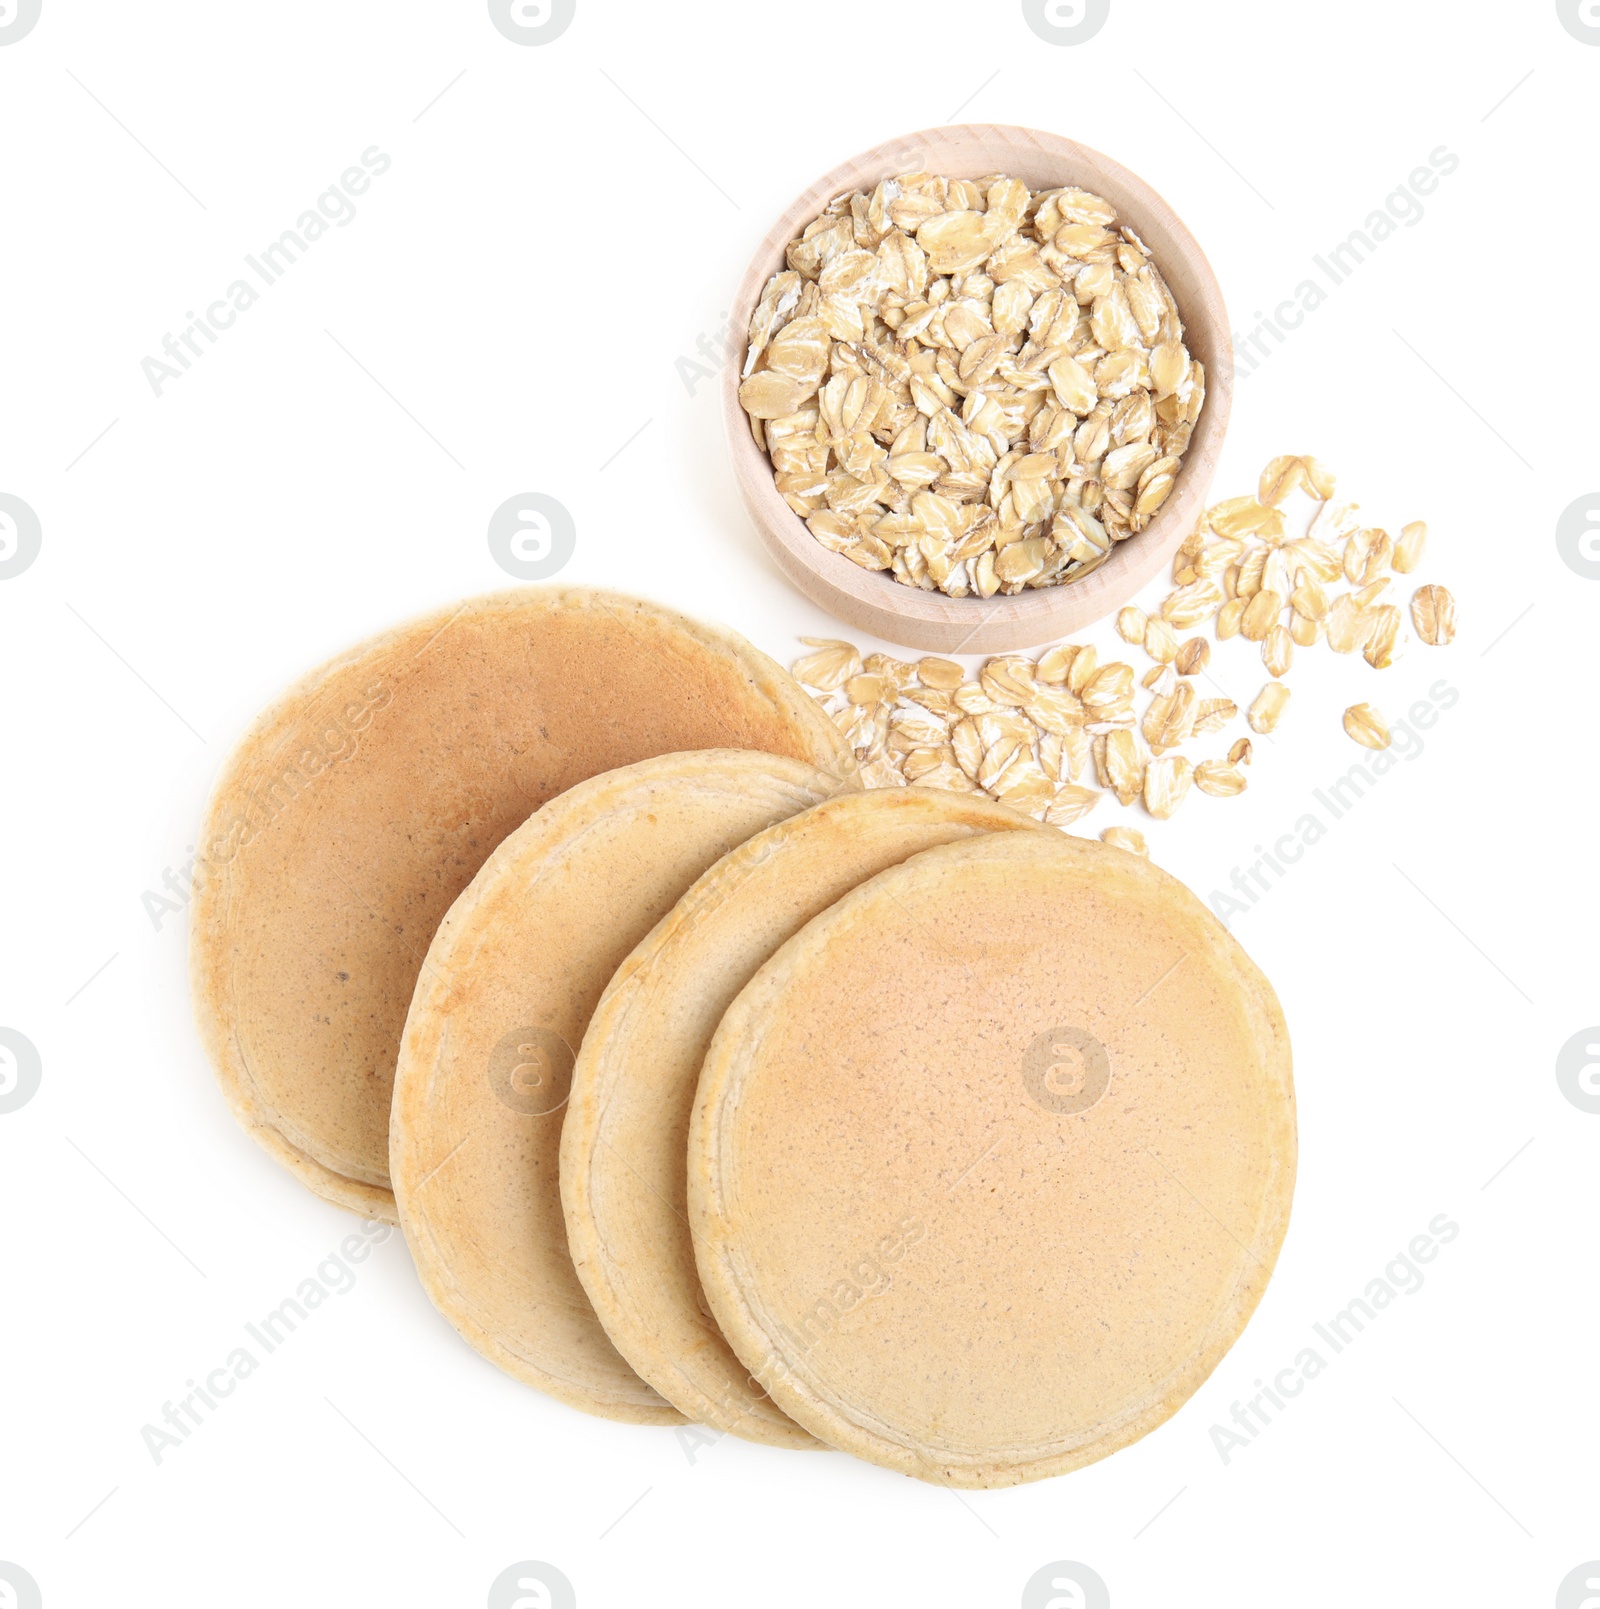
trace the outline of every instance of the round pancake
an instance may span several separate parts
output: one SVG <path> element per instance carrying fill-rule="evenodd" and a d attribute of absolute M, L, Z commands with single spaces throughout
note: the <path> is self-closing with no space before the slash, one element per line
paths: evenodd
<path fill-rule="evenodd" d="M 1214 1368 L 1259 1301 L 1286 1230 L 1296 1158 L 1288 1031 L 1269 985 L 1212 915 L 1184 887 L 1137 855 L 1054 833 L 995 833 L 930 850 L 860 885 L 778 950 L 727 1010 L 703 1066 L 687 1151 L 691 1224 L 703 1289 L 727 1342 L 784 1411 L 819 1438 L 886 1467 L 951 1486 L 998 1487 L 1068 1471 L 1131 1442 L 1168 1418 Z"/>
<path fill-rule="evenodd" d="M 618 1355 L 589 1304 L 568 1251 L 559 1184 L 559 1145 L 574 1054 L 614 970 L 707 868 L 753 834 L 828 797 L 841 786 L 835 777 L 795 760 L 732 749 L 665 756 L 597 776 L 547 804 L 501 844 L 440 924 L 421 972 L 400 1048 L 391 1130 L 391 1170 L 404 1231 L 426 1291 L 474 1348 L 509 1373 L 589 1412 L 636 1422 L 677 1423 L 681 1416 Z"/>
<path fill-rule="evenodd" d="M 199 841 L 191 937 L 192 988 L 202 1039 L 233 1110 L 250 1133 L 319 1195 L 369 1216 L 394 1220 L 387 1133 L 395 1056 L 422 958 L 439 920 L 500 840 L 545 802 L 590 776 L 662 753 L 713 747 L 771 751 L 854 776 L 854 760 L 830 720 L 783 670 L 736 635 L 613 593 L 558 587 L 524 589 L 470 600 L 364 642 L 305 678 L 260 717 L 221 772 Z"/>
<path fill-rule="evenodd" d="M 1027 818 L 980 795 L 899 788 L 841 795 L 776 825 L 741 845 L 707 871 L 617 970 L 592 1018 L 577 1058 L 561 1143 L 561 1185 L 569 1245 L 582 1283 L 610 1338 L 643 1379 L 692 1420 L 773 1446 L 815 1447 L 815 1439 L 776 1408 L 728 1347 L 703 1304 L 687 1216 L 685 1148 L 700 1068 L 713 1035 L 729 1004 L 769 956 L 807 922 L 867 878 L 925 849 L 983 832 L 1040 829 Z"/>

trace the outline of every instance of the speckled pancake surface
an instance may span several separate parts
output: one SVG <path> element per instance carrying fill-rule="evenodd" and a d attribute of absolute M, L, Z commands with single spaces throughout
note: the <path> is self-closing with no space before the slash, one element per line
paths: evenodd
<path fill-rule="evenodd" d="M 933 848 L 867 881 L 808 924 L 764 965 L 724 1015 L 703 1066 L 687 1151 L 690 1216 L 701 1282 L 724 1337 L 781 1408 L 818 1438 L 894 1470 L 957 1487 L 1005 1486 L 1074 1469 L 1139 1438 L 1175 1412 L 1220 1361 L 1260 1299 L 1286 1230 L 1296 1162 L 1288 1032 L 1270 986 L 1214 917 L 1179 883 L 1133 854 L 1056 833 L 1004 833 Z"/>
<path fill-rule="evenodd" d="M 548 803 L 502 843 L 442 921 L 424 963 L 404 1032 L 394 1090 L 391 1166 L 402 1225 L 424 1286 L 439 1309 L 478 1351 L 511 1374 L 589 1412 L 637 1422 L 676 1423 L 681 1417 L 615 1352 L 587 1299 L 568 1250 L 559 1184 L 559 1146 L 574 1057 L 596 1005 L 619 964 L 705 870 L 748 837 L 838 792 L 838 778 L 798 761 L 733 749 L 665 756 L 595 777 Z"/>
<path fill-rule="evenodd" d="M 685 1148 L 701 1063 L 724 1011 L 759 967 L 804 924 L 867 878 L 922 850 L 984 832 L 1040 829 L 1026 817 L 980 796 L 909 787 L 841 795 L 776 825 L 738 847 L 708 871 L 623 963 L 607 988 L 580 1047 L 562 1138 L 561 1181 L 569 1244 L 582 1282 L 610 1338 L 642 1377 L 692 1420 L 772 1445 L 812 1447 L 816 1440 L 775 1407 L 728 1347 L 703 1303 L 687 1219 Z"/>
<path fill-rule="evenodd" d="M 588 777 L 659 754 L 712 747 L 768 751 L 853 774 L 853 761 L 830 721 L 782 669 L 735 635 L 620 595 L 577 588 L 529 588 L 470 600 L 367 641 L 305 678 L 262 715 L 223 769 L 199 842 L 191 937 L 192 987 L 204 1045 L 237 1117 L 269 1151 L 323 1197 L 393 1222 L 387 1132 L 396 1050 L 421 963 L 439 920 L 498 843 L 543 803 Z"/>

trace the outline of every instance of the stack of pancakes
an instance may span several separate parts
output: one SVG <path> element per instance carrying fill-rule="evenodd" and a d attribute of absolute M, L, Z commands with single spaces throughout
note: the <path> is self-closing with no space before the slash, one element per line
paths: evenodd
<path fill-rule="evenodd" d="M 1260 1300 L 1287 1226 L 1296 1151 L 1288 1036 L 1271 986 L 1190 892 L 1142 858 L 1040 825 L 984 797 L 913 788 L 863 791 L 846 740 L 786 672 L 733 634 L 617 594 L 559 587 L 476 599 L 362 644 L 302 681 L 259 719 L 223 772 L 208 812 L 192 940 L 193 987 L 205 1045 L 238 1118 L 276 1158 L 327 1200 L 401 1225 L 428 1295 L 474 1349 L 509 1373 L 577 1408 L 618 1420 L 706 1426 L 774 1446 L 835 1449 L 954 1486 L 1000 1486 L 1068 1471 L 1129 1443 L 1172 1415 L 1216 1365 Z"/>

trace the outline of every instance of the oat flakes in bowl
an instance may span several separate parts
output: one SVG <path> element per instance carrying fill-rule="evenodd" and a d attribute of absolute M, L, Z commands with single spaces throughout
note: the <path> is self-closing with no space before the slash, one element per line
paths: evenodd
<path fill-rule="evenodd" d="M 732 317 L 749 335 L 740 374 L 728 376 L 729 423 L 742 493 L 773 555 L 806 594 L 850 622 L 916 647 L 992 649 L 1034 643 L 1107 614 L 1158 570 L 1198 511 L 1226 422 L 1232 381 L 1220 295 L 1199 248 L 1157 195 L 1113 162 L 1061 138 L 1018 129 L 957 127 L 910 137 L 828 174 L 779 221 L 747 275 Z"/>

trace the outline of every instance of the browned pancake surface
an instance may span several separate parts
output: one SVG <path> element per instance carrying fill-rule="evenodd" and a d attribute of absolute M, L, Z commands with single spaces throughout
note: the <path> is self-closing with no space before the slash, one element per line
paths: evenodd
<path fill-rule="evenodd" d="M 639 1373 L 689 1418 L 773 1446 L 815 1446 L 815 1440 L 781 1413 L 740 1363 L 714 1325 L 699 1286 L 687 1216 L 686 1143 L 699 1072 L 712 1037 L 728 1005 L 779 945 L 863 880 L 927 848 L 988 831 L 1044 831 L 1017 813 L 984 797 L 916 787 L 843 794 L 767 829 L 730 853 L 706 873 L 617 970 L 583 1039 L 562 1136 L 561 1167 L 569 1244 L 586 1290 L 611 1339 Z"/>
<path fill-rule="evenodd" d="M 688 1152 L 689 1207 L 701 1282 L 725 1338 L 783 1411 L 824 1441 L 926 1480 L 975 1487 L 1011 1484 L 1073 1469 L 1136 1439 L 1169 1417 L 1217 1365 L 1261 1297 L 1287 1226 L 1296 1157 L 1288 1036 L 1271 987 L 1211 914 L 1181 884 L 1133 854 L 1053 833 L 996 833 L 930 850 L 866 882 L 802 929 L 756 975 L 725 1014 L 704 1063 Z"/>
<path fill-rule="evenodd" d="M 711 863 L 771 824 L 815 805 L 838 788 L 836 779 L 800 762 L 748 751 L 715 750 L 662 756 L 588 780 L 546 805 L 502 843 L 446 916 L 433 940 L 408 1017 L 395 1085 L 390 1158 L 402 1225 L 425 1289 L 443 1313 L 478 1351 L 509 1373 L 591 1413 L 646 1422 L 677 1422 L 680 1416 L 620 1358 L 588 1303 L 569 1251 L 560 1191 L 559 1150 L 573 1061 L 597 1002 L 620 963 Z"/>
<path fill-rule="evenodd" d="M 851 772 L 854 764 L 829 721 L 783 670 L 735 635 L 623 596 L 579 588 L 527 589 L 470 600 L 368 641 L 307 677 L 262 716 L 223 770 L 200 841 L 200 886 L 193 911 L 191 966 L 198 1019 L 209 1054 L 238 1117 L 267 1148 L 321 1195 L 371 1215 L 394 1218 L 388 1171 L 388 1124 L 396 1051 L 420 966 L 440 919 L 498 843 L 542 804 L 588 777 L 659 754 L 712 747 L 762 750 Z"/>

